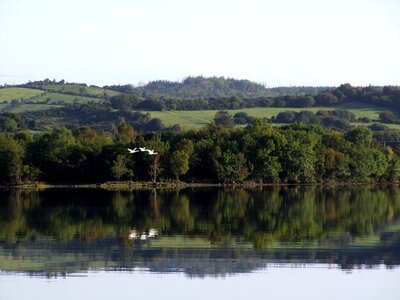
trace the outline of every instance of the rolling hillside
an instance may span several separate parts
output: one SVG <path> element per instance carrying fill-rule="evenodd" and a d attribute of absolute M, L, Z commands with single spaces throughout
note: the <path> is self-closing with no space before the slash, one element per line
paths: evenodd
<path fill-rule="evenodd" d="M 0 89 L 0 111 L 5 110 L 9 112 L 17 113 L 29 111 L 36 111 L 56 108 L 68 104 L 78 103 L 82 104 L 86 103 L 102 101 L 107 98 L 120 94 L 119 92 L 98 87 L 89 86 L 89 87 L 83 84 L 40 84 L 30 83 L 22 86 L 4 87 Z"/>
<path fill-rule="evenodd" d="M 0 102 L 4 102 L 5 101 L 7 102 L 13 100 L 30 99 L 44 93 L 44 91 L 36 89 L 25 88 L 15 87 L 7 87 L 9 88 L 4 88 L 0 89 Z"/>
<path fill-rule="evenodd" d="M 17 122 L 17 127 L 32 130 L 40 130 L 63 126 L 76 128 L 83 125 L 109 129 L 124 119 L 139 128 L 154 119 L 149 128 L 155 131 L 178 124 L 185 128 L 198 128 L 212 123 L 218 110 L 228 110 L 231 115 L 241 111 L 252 117 L 270 119 L 283 112 L 290 111 L 298 113 L 303 111 L 307 119 L 295 121 L 307 124 L 317 124 L 309 121 L 310 113 L 321 111 L 344 110 L 354 114 L 353 119 L 348 121 L 347 125 L 335 118 L 329 120 L 329 124 L 334 124 L 344 130 L 354 125 L 376 122 L 398 129 L 400 125 L 400 88 L 395 86 L 377 87 L 353 87 L 347 83 L 336 88 L 326 89 L 322 87 L 284 87 L 268 89 L 257 83 L 220 77 L 205 78 L 201 77 L 189 77 L 181 82 L 155 81 L 137 88 L 131 85 L 98 87 L 79 83 L 67 83 L 63 81 L 47 80 L 32 82 L 16 86 L 0 87 L 0 112 L 4 113 L 0 120 L 0 125 L 6 131 L 16 127 L 12 125 Z M 294 122 L 286 119 L 279 119 L 275 124 Z M 278 96 L 271 96 L 273 90 Z"/>
<path fill-rule="evenodd" d="M 107 89 L 104 89 L 100 87 L 88 86 L 85 84 L 49 84 L 42 86 L 42 89 L 46 91 L 51 91 L 57 93 L 61 93 L 79 95 L 83 95 L 96 98 L 104 98 L 104 93 L 109 97 L 119 94 L 119 92 Z"/>
<path fill-rule="evenodd" d="M 288 95 L 307 95 L 305 94 L 316 95 L 328 87 L 313 87 L 299 86 L 267 88 L 262 84 L 246 80 L 240 80 L 231 78 L 219 77 L 204 77 L 200 76 L 192 77 L 189 76 L 180 82 L 175 82 L 164 80 L 153 81 L 136 89 L 142 92 L 153 95 L 171 98 L 188 99 L 196 99 L 213 98 L 237 96 L 244 98 L 267 97 L 272 97 Z"/>

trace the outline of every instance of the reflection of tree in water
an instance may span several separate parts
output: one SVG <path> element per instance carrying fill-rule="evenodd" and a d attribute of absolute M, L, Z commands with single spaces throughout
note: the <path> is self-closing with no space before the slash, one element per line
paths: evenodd
<path fill-rule="evenodd" d="M 208 236 L 211 242 L 225 244 L 240 240 L 251 241 L 256 248 L 269 247 L 273 241 L 290 242 L 317 241 L 344 236 L 360 237 L 373 235 L 379 227 L 398 218 L 400 210 L 399 190 L 395 188 L 354 187 L 334 188 L 299 187 L 295 188 L 245 189 L 224 189 L 168 191 L 160 190 L 127 192 L 81 191 L 57 192 L 53 191 L 31 192 L 16 191 L 5 195 L 0 208 L 0 238 L 10 245 L 37 232 L 54 237 L 56 240 L 66 242 L 76 238 L 89 243 L 96 239 L 101 239 L 110 234 L 118 236 L 122 244 L 129 245 L 133 243 L 128 238 L 130 230 L 134 229 L 143 232 L 152 228 L 157 229 L 160 235 L 172 235 L 176 234 Z"/>
<path fill-rule="evenodd" d="M 289 190 L 284 194 L 284 203 L 287 204 L 288 210 L 281 209 L 277 229 L 275 234 L 278 238 L 287 240 L 288 241 L 298 241 L 310 239 L 318 239 L 323 233 L 323 222 L 317 215 L 317 203 L 318 199 L 315 194 L 315 189 L 300 189 L 299 191 Z"/>
<path fill-rule="evenodd" d="M 248 208 L 252 205 L 251 200 L 252 200 L 250 194 L 245 190 L 239 189 L 241 190 L 219 190 L 216 194 L 215 201 L 213 201 L 211 213 L 208 217 L 209 218 L 208 231 L 207 233 L 213 242 L 222 242 L 229 243 L 232 238 L 232 234 L 239 233 L 239 232 L 244 233 L 247 223 L 246 212 L 248 212 Z"/>
<path fill-rule="evenodd" d="M 188 196 L 177 193 L 172 196 L 172 200 L 169 207 L 170 209 L 170 213 L 171 225 L 177 228 L 180 228 L 181 232 L 188 233 L 193 229 L 194 225 L 194 218 L 192 213 L 190 210 L 190 202 Z"/>
<path fill-rule="evenodd" d="M 29 212 L 36 207 L 39 206 L 41 201 L 37 194 L 28 192 L 24 190 L 14 190 L 9 193 L 9 197 L 14 200 L 7 202 L 4 198 L 0 203 L 0 240 L 6 241 L 9 244 L 15 244 L 19 240 L 28 238 L 32 233 L 33 229 L 29 226 L 27 217 L 29 216 Z M 0 193 L 0 198 L 3 198 L 1 194 Z"/>
<path fill-rule="evenodd" d="M 245 189 L 206 189 L 173 191 L 163 190 L 124 192 L 86 191 L 72 190 L 67 192 L 50 190 L 38 192 L 1 192 L 0 213 L 0 241 L 3 251 L 11 248 L 13 257 L 32 258 L 36 263 L 41 262 L 48 273 L 60 272 L 68 266 L 72 270 L 89 268 L 91 262 L 109 267 L 145 267 L 157 271 L 169 271 L 174 268 L 183 268 L 187 274 L 198 276 L 205 274 L 224 274 L 232 272 L 247 272 L 263 266 L 263 259 L 288 262 L 311 261 L 334 262 L 348 268 L 358 264 L 378 264 L 384 261 L 388 266 L 400 264 L 400 233 L 395 230 L 381 231 L 382 226 L 398 223 L 400 212 L 400 197 L 398 188 L 351 187 L 335 188 L 300 187 L 295 188 Z M 355 251 L 349 246 L 358 237 L 372 238 L 376 242 L 362 250 Z M 151 229 L 155 229 L 159 234 L 153 241 L 128 238 L 134 229 L 140 237 Z M 190 241 L 190 236 L 200 237 L 201 246 L 176 246 L 177 241 Z M 308 242 L 325 243 L 338 248 L 307 248 Z M 251 242 L 256 251 L 250 248 L 242 242 Z M 55 261 L 47 263 L 53 255 Z M 289 248 L 295 242 L 297 247 Z"/>
<path fill-rule="evenodd" d="M 371 235 L 378 226 L 393 220 L 394 212 L 399 213 L 399 202 L 398 200 L 400 195 L 398 189 L 383 189 L 371 187 L 367 187 L 362 189 L 353 188 L 339 189 L 341 190 L 331 189 L 324 193 L 319 193 L 321 205 L 325 210 L 320 212 L 319 218 L 324 221 L 325 232 L 348 232 L 352 235 L 361 237 Z"/>

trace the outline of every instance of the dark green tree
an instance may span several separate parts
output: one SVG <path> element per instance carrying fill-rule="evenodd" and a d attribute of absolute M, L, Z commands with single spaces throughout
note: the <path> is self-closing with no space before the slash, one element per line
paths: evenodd
<path fill-rule="evenodd" d="M 118 127 L 118 140 L 123 144 L 125 144 L 134 143 L 136 138 L 136 133 L 133 128 L 132 126 L 127 123 L 121 123 Z"/>
<path fill-rule="evenodd" d="M 132 178 L 133 176 L 133 171 L 127 168 L 126 162 L 126 158 L 122 155 L 117 155 L 116 159 L 113 162 L 113 164 L 111 170 L 114 177 L 117 181 L 120 181 L 121 178 L 125 176 L 129 178 Z"/>
<path fill-rule="evenodd" d="M 215 115 L 214 119 L 214 123 L 217 125 L 221 125 L 225 127 L 232 127 L 234 126 L 234 122 L 231 114 L 230 114 L 226 111 L 218 111 Z"/>
<path fill-rule="evenodd" d="M 170 155 L 169 159 L 170 169 L 171 173 L 175 175 L 176 176 L 176 180 L 179 180 L 179 176 L 186 174 L 189 169 L 189 154 L 186 152 L 180 150 L 176 150 Z"/>
<path fill-rule="evenodd" d="M 278 157 L 273 155 L 272 154 L 273 149 L 269 148 L 258 149 L 255 159 L 254 170 L 253 172 L 256 178 L 260 178 L 264 181 L 269 182 L 278 182 L 280 178 L 280 174 L 282 171 L 282 167 Z"/>
<path fill-rule="evenodd" d="M 23 150 L 21 146 L 13 139 L 9 136 L 0 133 L 0 182 L 6 184 L 17 185 L 22 183 L 22 158 Z"/>
<path fill-rule="evenodd" d="M 246 159 L 243 153 L 234 153 L 227 151 L 229 152 L 224 152 L 218 157 L 214 161 L 215 169 L 218 180 L 224 182 L 229 182 L 234 183 L 242 181 L 250 174 L 246 165 Z"/>

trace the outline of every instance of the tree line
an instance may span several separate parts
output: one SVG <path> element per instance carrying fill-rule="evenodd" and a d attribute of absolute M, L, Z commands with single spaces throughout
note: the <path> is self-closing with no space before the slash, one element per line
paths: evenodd
<path fill-rule="evenodd" d="M 134 87 L 131 85 L 119 85 L 105 86 L 104 88 L 110 89 L 124 93 L 135 93 L 139 95 L 153 95 L 157 97 L 164 97 L 172 99 L 195 99 L 218 98 L 237 96 L 243 98 L 272 97 L 287 95 L 316 95 L 319 91 L 327 89 L 324 87 L 311 87 L 303 86 L 281 87 L 267 88 L 262 84 L 246 80 L 239 80 L 231 78 L 217 77 L 190 76 L 179 82 L 163 80 L 152 81 L 144 85 Z"/>
<path fill-rule="evenodd" d="M 33 135 L 28 132 L 0 133 L 0 180 L 3 184 L 18 184 L 40 180 L 53 183 L 90 183 L 114 180 L 157 181 L 181 180 L 188 182 L 237 183 L 245 181 L 254 181 L 266 183 L 356 182 L 366 182 L 397 181 L 400 168 L 398 154 L 390 147 L 386 147 L 374 140 L 372 130 L 361 126 L 344 133 L 312 125 L 293 124 L 279 128 L 272 126 L 261 119 L 257 119 L 243 129 L 227 128 L 217 125 L 211 125 L 198 130 L 192 130 L 181 132 L 163 132 L 148 134 L 139 134 L 128 123 L 121 123 L 113 134 L 84 127 L 72 131 L 65 129 L 57 129 Z M 155 150 L 158 154 L 151 156 L 145 153 L 128 154 L 127 148 L 144 147 Z"/>
<path fill-rule="evenodd" d="M 26 129 L 38 131 L 46 130 L 49 127 L 66 127 L 73 130 L 83 126 L 89 126 L 97 130 L 107 131 L 111 133 L 116 133 L 118 123 L 125 122 L 130 124 L 140 131 L 161 131 L 164 127 L 161 120 L 157 118 L 152 118 L 150 114 L 136 111 L 126 110 L 116 111 L 107 106 L 100 103 L 92 103 L 90 104 L 81 104 L 67 105 L 64 107 L 45 110 L 34 111 L 30 111 L 22 113 L 13 113 L 5 112 L 0 114 L 0 132 L 13 132 Z"/>
<path fill-rule="evenodd" d="M 159 111 L 164 110 L 219 110 L 249 108 L 260 107 L 289 107 L 293 108 L 318 107 L 332 107 L 347 103 L 361 103 L 369 105 L 376 105 L 395 112 L 385 112 L 381 114 L 381 119 L 389 123 L 398 123 L 399 119 L 397 115 L 400 105 L 400 87 L 391 86 L 379 87 L 354 87 L 348 84 L 344 84 L 337 88 L 332 88 L 324 90 L 320 90 L 317 94 L 274 96 L 261 96 L 245 97 L 236 95 L 216 97 L 205 97 L 196 99 L 186 98 L 172 98 L 165 95 L 147 93 L 139 94 L 122 94 L 111 97 L 108 102 L 114 109 L 138 109 Z"/>

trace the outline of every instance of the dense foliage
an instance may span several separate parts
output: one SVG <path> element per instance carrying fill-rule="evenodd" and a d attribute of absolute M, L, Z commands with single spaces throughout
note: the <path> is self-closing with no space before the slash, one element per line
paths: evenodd
<path fill-rule="evenodd" d="M 348 131 L 352 127 L 350 122 L 355 122 L 359 121 L 354 113 L 344 110 L 324 111 L 322 110 L 315 113 L 308 111 L 303 111 L 299 112 L 289 111 L 282 112 L 277 115 L 270 120 L 274 123 L 287 124 L 295 123 L 310 124 L 321 125 L 327 128 L 344 131 Z M 364 117 L 362 121 L 367 121 Z M 372 120 L 367 120 L 370 122 Z"/>
<path fill-rule="evenodd" d="M 286 87 L 266 88 L 264 85 L 247 80 L 239 80 L 231 78 L 217 77 L 206 77 L 198 76 L 196 77 L 187 77 L 181 82 L 175 82 L 163 80 L 153 81 L 136 89 L 146 94 L 148 94 L 170 98 L 185 99 L 195 99 L 218 98 L 236 96 L 244 98 L 265 97 L 288 95 L 296 95 L 315 94 L 326 88 L 320 87 Z"/>
<path fill-rule="evenodd" d="M 136 133 L 127 123 L 121 123 L 113 135 L 86 127 L 71 131 L 64 129 L 57 129 L 33 136 L 28 133 L 0 134 L 0 179 L 3 184 L 17 184 L 38 180 L 49 182 L 99 182 L 117 179 L 129 179 L 155 182 L 160 180 L 181 179 L 188 182 L 195 181 L 234 183 L 250 180 L 269 183 L 278 182 L 302 183 L 307 182 L 337 181 L 341 182 L 362 181 L 397 181 L 399 173 L 399 158 L 393 149 L 375 141 L 371 130 L 365 127 L 358 127 L 345 134 L 316 126 L 292 125 L 281 128 L 271 126 L 263 121 L 258 119 L 244 129 L 223 128 L 223 126 L 211 125 L 200 130 L 177 133 L 170 132 L 142 135 Z M 145 147 L 155 150 L 159 155 L 151 156 L 142 152 L 133 155 L 128 153 L 128 148 Z"/>
<path fill-rule="evenodd" d="M 149 131 L 159 131 L 164 127 L 161 121 L 155 118 L 151 118 L 150 114 L 128 110 L 122 110 L 116 111 L 107 106 L 100 104 L 76 104 L 54 109 L 27 112 L 18 114 L 14 113 L 6 113 L 0 114 L 0 131 L 9 132 L 26 129 L 43 131 L 49 128 L 65 127 L 73 130 L 83 126 L 89 126 L 98 130 L 104 130 L 110 132 L 114 132 L 117 124 L 125 122 L 130 124 L 138 130 Z"/>

